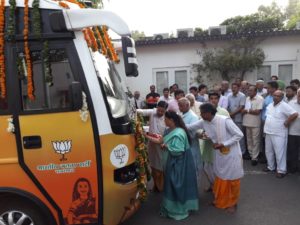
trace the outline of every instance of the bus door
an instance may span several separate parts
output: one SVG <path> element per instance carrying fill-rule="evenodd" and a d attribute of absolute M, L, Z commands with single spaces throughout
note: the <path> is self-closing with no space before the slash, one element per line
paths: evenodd
<path fill-rule="evenodd" d="M 20 99 L 21 105 L 19 117 L 19 130 L 21 163 L 29 175 L 50 201 L 59 210 L 66 224 L 91 224 L 99 222 L 99 187 L 98 183 L 102 176 L 97 174 L 97 166 L 94 132 L 88 108 L 83 107 L 81 111 L 72 109 L 72 96 L 69 89 L 78 79 L 78 71 L 73 62 L 76 55 L 71 41 L 63 43 L 58 43 L 53 42 L 49 44 L 48 54 L 43 53 L 44 49 L 40 46 L 31 45 L 31 51 L 33 86 L 29 85 L 30 81 L 26 68 L 26 57 L 24 51 L 19 48 L 15 51 L 17 73 L 20 90 Z M 88 101 L 85 95 L 81 94 L 85 107 Z M 33 88 L 34 99 L 29 98 L 31 93 L 27 91 Z M 81 64 L 77 62 L 77 66 Z"/>

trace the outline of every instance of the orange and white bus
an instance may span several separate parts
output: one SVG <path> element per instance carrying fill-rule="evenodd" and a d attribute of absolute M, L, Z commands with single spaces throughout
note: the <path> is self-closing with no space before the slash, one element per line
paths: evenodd
<path fill-rule="evenodd" d="M 134 77 L 138 74 L 133 41 L 130 37 L 130 30 L 124 21 L 113 13 L 97 9 L 80 9 L 74 1 L 28 0 L 2 0 L 0 8 L 0 131 L 0 225 L 42 225 L 97 224 L 114 225 L 129 217 L 137 208 L 137 193 L 135 157 L 134 147 L 135 143 L 128 114 L 127 97 L 124 91 L 124 75 L 118 73 L 115 67 L 115 62 L 98 51 L 92 51 L 82 30 L 105 26 L 112 30 L 121 37 L 126 75 Z M 38 37 L 34 32 L 36 22 L 40 18 L 41 32 Z"/>

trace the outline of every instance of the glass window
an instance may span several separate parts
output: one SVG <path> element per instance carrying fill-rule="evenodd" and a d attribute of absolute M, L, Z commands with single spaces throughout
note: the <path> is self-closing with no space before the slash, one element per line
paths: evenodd
<path fill-rule="evenodd" d="M 180 89 L 182 89 L 185 93 L 189 93 L 186 91 L 188 90 L 187 79 L 187 70 L 178 70 L 180 71 L 175 71 L 175 83 L 177 83 Z"/>
<path fill-rule="evenodd" d="M 279 79 L 285 82 L 286 85 L 288 85 L 292 79 L 293 67 L 293 65 L 292 64 L 288 64 L 286 65 L 279 65 L 278 72 Z"/>
<path fill-rule="evenodd" d="M 95 66 L 100 83 L 102 83 L 105 93 L 110 109 L 113 118 L 118 118 L 123 117 L 127 114 L 128 106 L 127 97 L 121 83 L 122 82 L 121 78 L 116 69 L 114 63 L 107 59 L 101 53 L 97 52 L 92 52 L 93 57 Z"/>
<path fill-rule="evenodd" d="M 28 97 L 27 88 L 28 90 L 28 80 L 27 76 L 25 54 L 22 52 L 18 52 L 17 59 L 18 77 L 21 82 L 22 98 L 23 108 L 25 111 L 34 110 L 41 110 L 60 109 L 71 108 L 71 103 L 69 97 L 69 86 L 74 80 L 73 74 L 71 70 L 68 58 L 65 49 L 51 49 L 49 52 L 49 63 L 47 67 L 47 63 L 43 62 L 43 57 L 41 51 L 31 51 L 32 68 L 33 74 L 34 93 L 35 99 L 31 101 Z M 45 71 L 49 71 L 46 75 L 52 77 L 52 82 L 49 82 L 49 77 L 46 78 Z"/>
<path fill-rule="evenodd" d="M 0 112 L 3 110 L 4 111 L 8 109 L 7 98 L 4 98 L 0 97 Z"/>
<path fill-rule="evenodd" d="M 262 67 L 258 68 L 257 75 L 257 79 L 261 79 L 261 78 L 266 82 L 268 82 L 271 78 L 271 66 L 267 65 L 265 66 L 260 66 Z"/>
<path fill-rule="evenodd" d="M 169 84 L 168 73 L 167 71 L 159 71 L 161 72 L 156 72 L 156 82 L 157 94 L 158 92 L 161 96 L 163 93 L 163 89 L 165 88 L 169 88 Z"/>

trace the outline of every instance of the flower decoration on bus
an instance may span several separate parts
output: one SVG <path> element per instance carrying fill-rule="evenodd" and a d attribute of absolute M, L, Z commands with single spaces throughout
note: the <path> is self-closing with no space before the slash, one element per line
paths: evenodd
<path fill-rule="evenodd" d="M 8 118 L 7 121 L 8 123 L 7 132 L 12 133 L 16 132 L 15 131 L 15 128 L 13 120 L 13 118 Z"/>
<path fill-rule="evenodd" d="M 62 159 L 61 157 L 60 161 L 66 161 L 67 159 L 66 157 L 65 159 L 65 154 L 69 153 L 71 150 L 72 145 L 72 141 L 71 140 L 68 140 L 64 141 L 52 141 L 52 144 L 55 152 L 62 155 Z"/>

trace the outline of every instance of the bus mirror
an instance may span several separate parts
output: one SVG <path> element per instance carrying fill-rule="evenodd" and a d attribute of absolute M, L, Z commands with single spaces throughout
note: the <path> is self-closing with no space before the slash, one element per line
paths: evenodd
<path fill-rule="evenodd" d="M 130 77 L 134 76 L 134 77 L 138 76 L 138 66 L 136 57 L 136 53 L 135 44 L 133 39 L 127 36 L 123 36 L 125 37 L 122 37 L 122 48 L 124 60 L 125 72 L 126 76 Z"/>
<path fill-rule="evenodd" d="M 72 110 L 78 110 L 82 108 L 83 102 L 82 95 L 82 91 L 81 84 L 78 82 L 72 82 L 70 86 L 70 96 L 72 108 Z"/>

